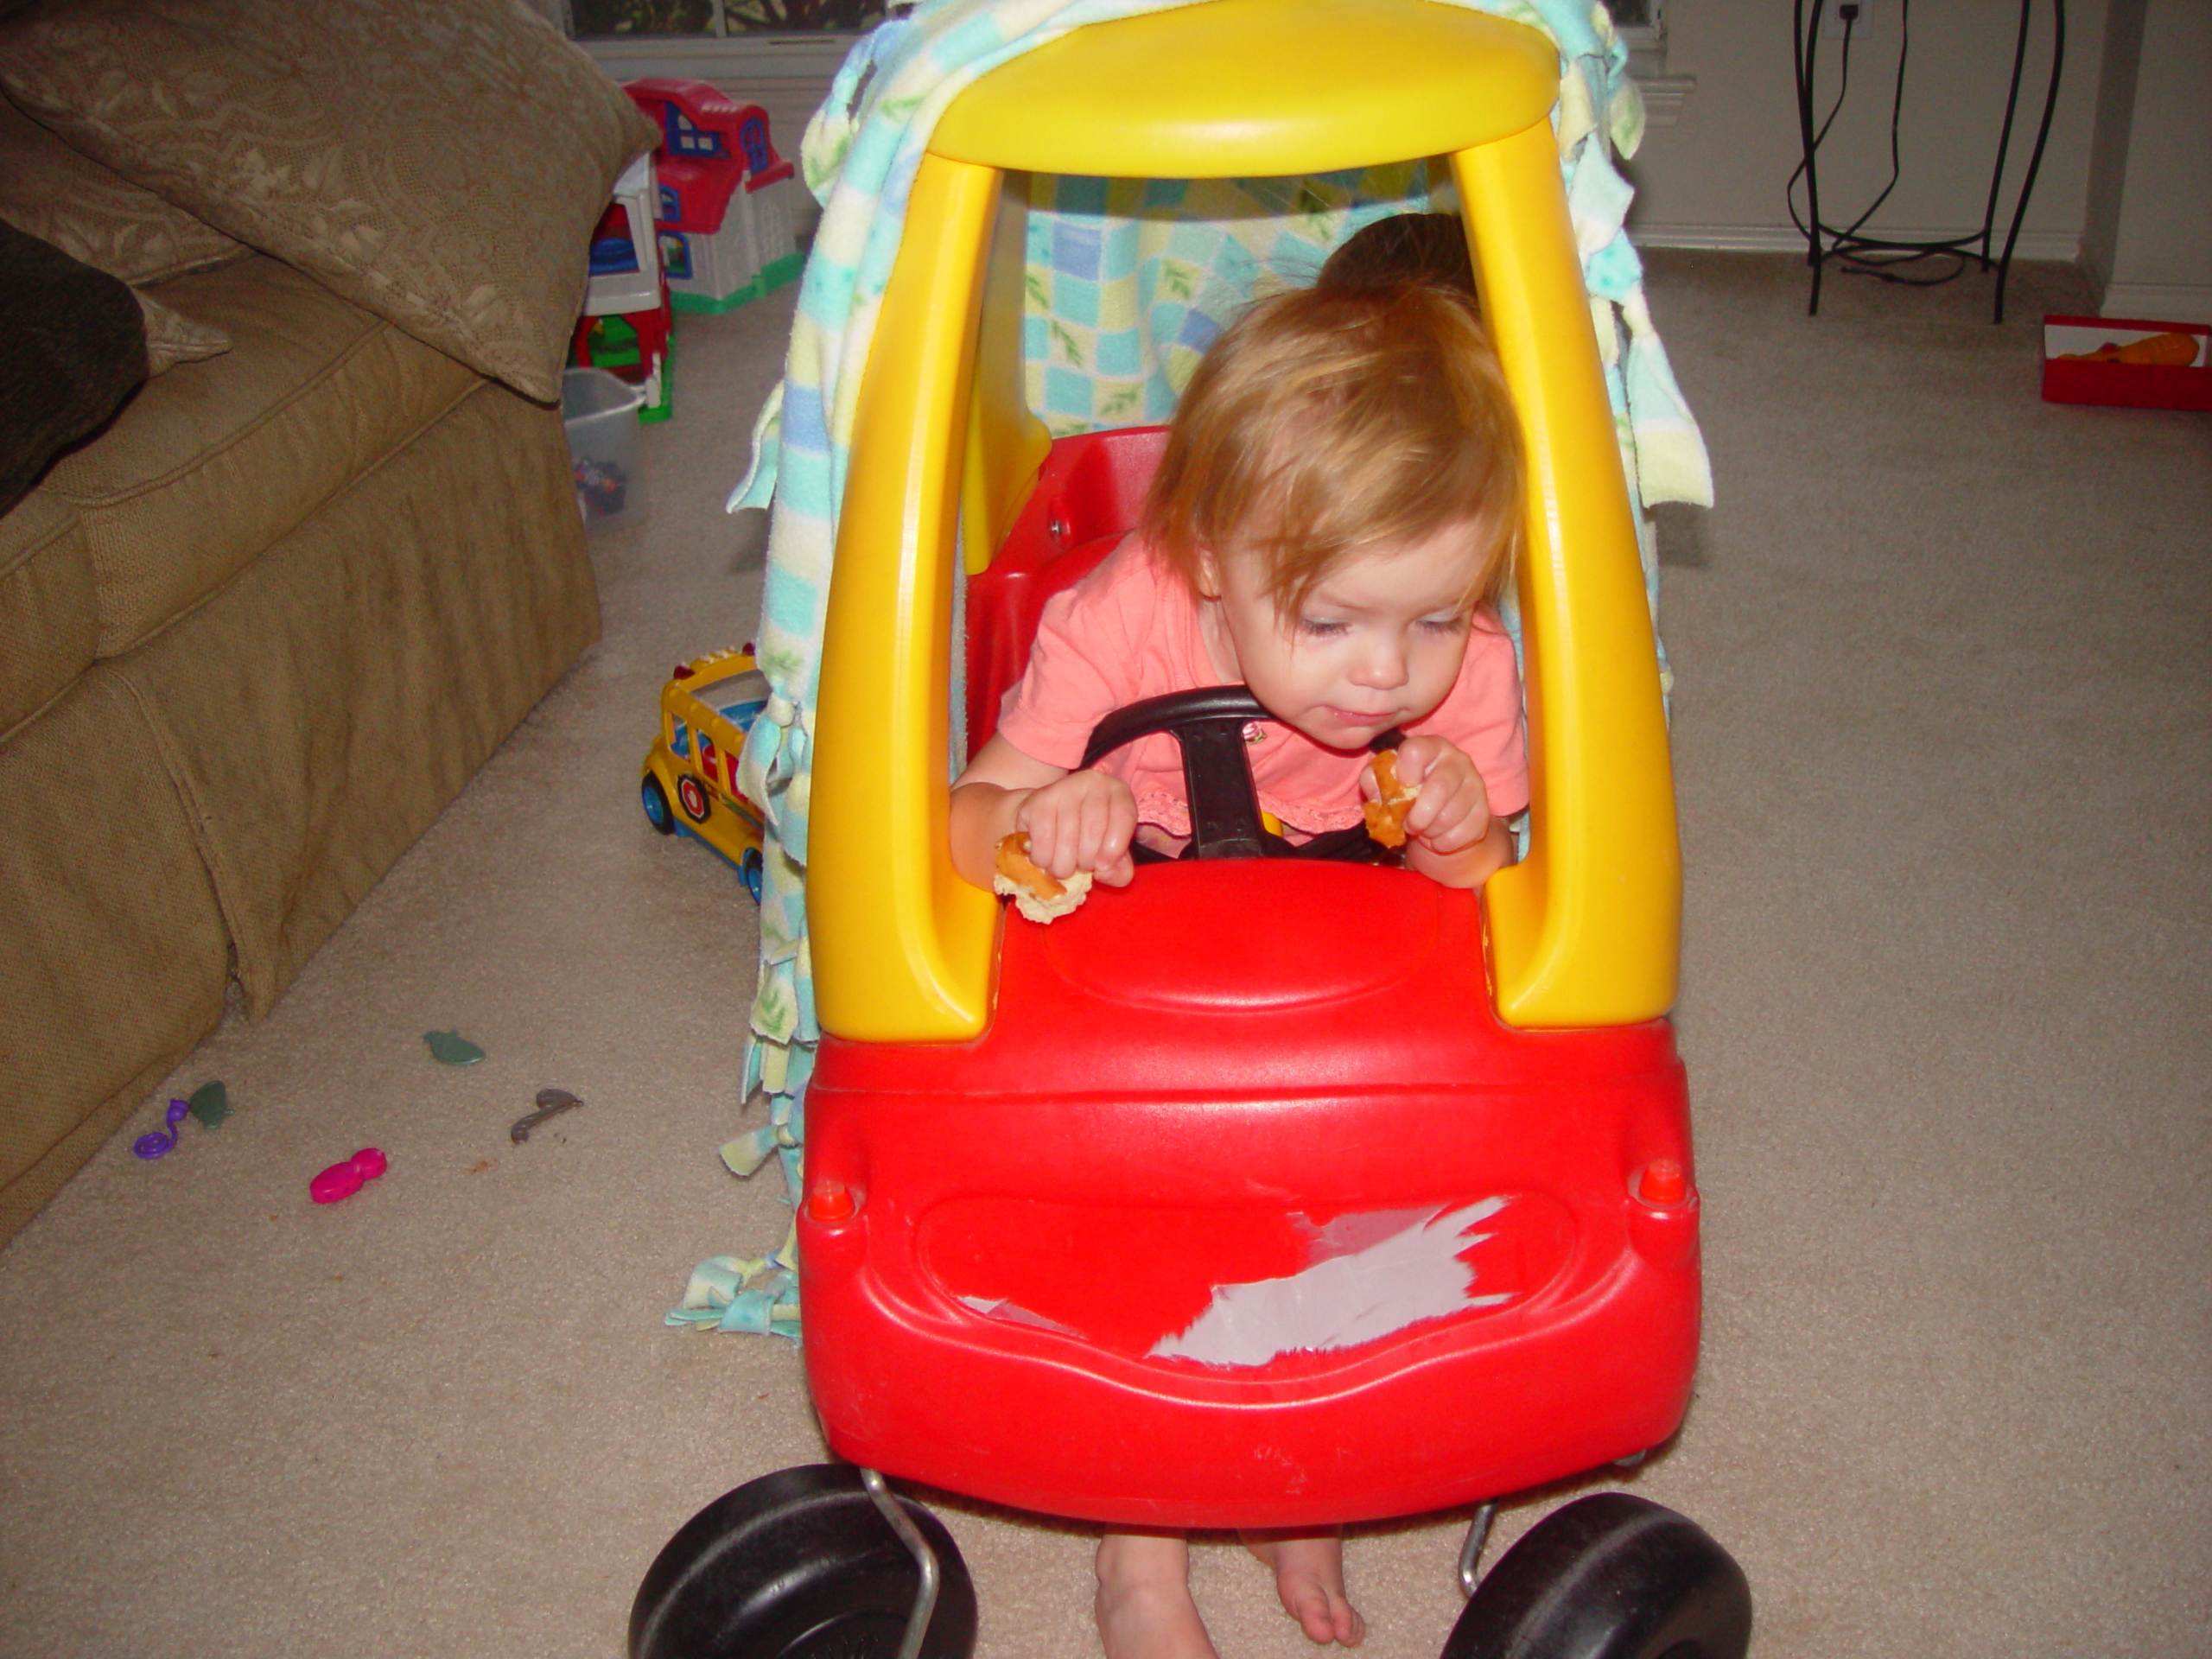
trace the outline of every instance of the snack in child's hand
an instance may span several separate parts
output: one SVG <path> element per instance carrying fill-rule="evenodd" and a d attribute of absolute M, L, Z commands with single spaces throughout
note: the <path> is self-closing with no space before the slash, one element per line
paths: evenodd
<path fill-rule="evenodd" d="M 1362 803 L 1368 832 L 1372 840 L 1387 848 L 1399 848 L 1406 843 L 1404 820 L 1419 791 L 1418 785 L 1405 786 L 1396 776 L 1395 751 L 1384 751 L 1375 754 L 1372 764 L 1380 798 Z"/>
<path fill-rule="evenodd" d="M 1021 915 L 1033 922 L 1048 923 L 1083 905 L 1094 880 L 1090 871 L 1079 871 L 1063 882 L 1033 862 L 1028 855 L 1029 839 L 1027 832 L 1017 831 L 1002 837 L 997 845 L 992 887 L 995 893 L 1013 897 Z"/>

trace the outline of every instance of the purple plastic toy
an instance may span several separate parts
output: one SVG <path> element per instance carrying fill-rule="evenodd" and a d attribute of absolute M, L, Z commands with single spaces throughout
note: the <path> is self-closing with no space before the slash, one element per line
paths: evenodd
<path fill-rule="evenodd" d="M 179 1127 L 190 1109 L 189 1101 L 179 1098 L 172 1098 L 164 1115 L 168 1133 L 157 1131 L 141 1136 L 133 1143 L 133 1151 L 137 1157 L 149 1160 L 159 1159 L 175 1148 L 180 1138 Z"/>

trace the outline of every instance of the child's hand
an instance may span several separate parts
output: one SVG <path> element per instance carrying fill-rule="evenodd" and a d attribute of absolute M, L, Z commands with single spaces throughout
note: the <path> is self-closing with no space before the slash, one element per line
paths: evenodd
<path fill-rule="evenodd" d="M 1061 880 L 1086 869 L 1108 885 L 1127 885 L 1134 876 L 1129 849 L 1137 822 L 1134 797 L 1125 783 L 1111 775 L 1087 769 L 1072 772 L 1031 792 L 1016 812 L 1015 827 L 1028 833 L 1030 858 Z"/>
<path fill-rule="evenodd" d="M 1423 734 L 1407 738 L 1396 751 L 1396 774 L 1402 784 L 1418 787 L 1418 797 L 1408 811 L 1403 825 L 1408 838 L 1435 855 L 1446 857 L 1466 851 L 1485 838 L 1492 822 L 1486 789 L 1471 759 L 1461 750 L 1441 737 Z M 1371 767 L 1362 778 L 1363 790 L 1372 794 L 1374 783 Z"/>

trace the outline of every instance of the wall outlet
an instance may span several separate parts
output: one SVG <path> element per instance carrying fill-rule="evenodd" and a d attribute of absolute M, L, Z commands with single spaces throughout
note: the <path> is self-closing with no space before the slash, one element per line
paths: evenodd
<path fill-rule="evenodd" d="M 1820 32 L 1823 39 L 1840 41 L 1845 38 L 1847 27 L 1850 38 L 1856 43 L 1862 43 L 1873 34 L 1877 0 L 1824 0 Z"/>

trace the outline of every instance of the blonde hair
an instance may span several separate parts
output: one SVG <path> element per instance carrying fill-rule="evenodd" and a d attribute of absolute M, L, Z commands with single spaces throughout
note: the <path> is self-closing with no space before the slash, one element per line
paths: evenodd
<path fill-rule="evenodd" d="M 1421 540 L 1461 521 L 1474 524 L 1483 554 L 1467 604 L 1493 603 L 1509 577 L 1522 514 L 1521 435 L 1498 360 L 1469 296 L 1417 281 L 1294 290 L 1255 302 L 1225 331 L 1200 363 L 1177 409 L 1140 524 L 1160 556 L 1202 595 L 1206 556 L 1255 552 L 1266 562 L 1268 592 L 1287 615 L 1340 563 L 1376 544 Z"/>

